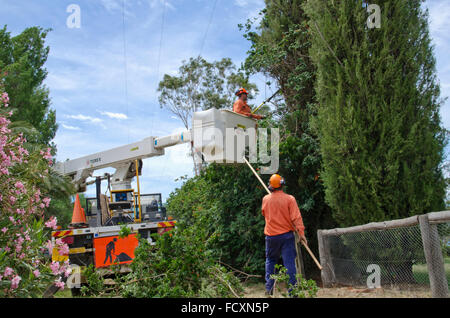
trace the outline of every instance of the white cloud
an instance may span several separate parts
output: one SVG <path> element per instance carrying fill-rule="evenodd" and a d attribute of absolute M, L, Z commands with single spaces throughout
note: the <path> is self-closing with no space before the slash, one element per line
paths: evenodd
<path fill-rule="evenodd" d="M 175 8 L 169 1 L 165 0 L 150 0 L 148 1 L 150 8 L 152 8 L 153 9 L 158 6 L 162 6 L 165 5 L 167 9 L 168 8 L 172 10 L 175 10 Z"/>
<path fill-rule="evenodd" d="M 74 90 L 78 89 L 78 83 L 77 81 L 73 79 L 72 74 L 69 74 L 62 72 L 59 74 L 52 73 L 48 74 L 46 81 L 46 84 L 54 90 Z"/>
<path fill-rule="evenodd" d="M 62 127 L 69 130 L 80 130 L 80 128 L 78 127 L 68 125 L 64 124 L 62 124 Z"/>
<path fill-rule="evenodd" d="M 102 5 L 110 12 L 117 10 L 121 10 L 123 5 L 122 2 L 124 0 L 101 0 Z"/>
<path fill-rule="evenodd" d="M 106 112 L 100 111 L 101 114 L 110 117 L 108 118 L 117 119 L 128 119 L 128 117 L 127 115 L 122 113 L 118 113 Z"/>
<path fill-rule="evenodd" d="M 98 123 L 102 123 L 103 121 L 102 119 L 95 117 L 87 116 L 80 114 L 76 115 L 67 115 L 64 117 L 68 118 L 82 121 L 86 121 L 90 122 L 94 124 Z"/>

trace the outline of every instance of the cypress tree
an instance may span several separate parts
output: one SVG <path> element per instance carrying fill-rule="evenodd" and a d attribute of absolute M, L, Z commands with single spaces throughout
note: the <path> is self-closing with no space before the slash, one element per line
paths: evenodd
<path fill-rule="evenodd" d="M 317 68 L 316 92 L 319 106 L 314 126 L 319 134 L 323 164 L 322 178 L 326 188 L 326 200 L 333 209 L 334 216 L 341 226 L 347 226 L 410 216 L 443 209 L 446 185 L 441 169 L 446 141 L 446 132 L 441 126 L 439 111 L 442 101 L 435 69 L 435 61 L 428 28 L 428 12 L 421 9 L 421 0 L 380 0 L 376 2 L 381 8 L 381 28 L 369 28 L 367 22 L 370 13 L 366 12 L 367 1 L 334 1 L 310 0 L 304 7 L 310 18 L 309 25 L 312 36 L 311 56 Z"/>

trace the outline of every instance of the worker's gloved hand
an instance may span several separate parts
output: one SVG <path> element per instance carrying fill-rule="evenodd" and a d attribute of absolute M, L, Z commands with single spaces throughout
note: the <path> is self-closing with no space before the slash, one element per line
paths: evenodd
<path fill-rule="evenodd" d="M 252 114 L 252 117 L 256 119 L 258 119 L 258 120 L 263 118 L 263 116 L 254 114 Z"/>
<path fill-rule="evenodd" d="M 299 234 L 300 240 L 302 242 L 306 245 L 308 245 L 307 239 L 306 238 L 304 234 Z"/>

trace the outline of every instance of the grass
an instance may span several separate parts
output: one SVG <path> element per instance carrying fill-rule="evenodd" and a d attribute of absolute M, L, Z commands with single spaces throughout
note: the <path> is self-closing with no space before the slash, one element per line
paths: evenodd
<path fill-rule="evenodd" d="M 413 274 L 415 279 L 417 283 L 429 285 L 429 280 L 428 269 L 426 264 L 418 264 L 413 266 Z M 450 257 L 445 257 L 444 259 L 444 263 L 445 271 L 448 283 L 450 289 Z"/>
<path fill-rule="evenodd" d="M 65 288 L 64 290 L 61 290 L 57 292 L 54 296 L 56 298 L 73 298 L 71 292 L 69 288 Z"/>

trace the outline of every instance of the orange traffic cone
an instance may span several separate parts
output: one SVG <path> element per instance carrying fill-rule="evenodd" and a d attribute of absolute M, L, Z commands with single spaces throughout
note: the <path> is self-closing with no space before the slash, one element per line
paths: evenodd
<path fill-rule="evenodd" d="M 87 223 L 86 218 L 85 212 L 84 208 L 81 208 L 82 212 L 83 219 L 84 223 Z"/>
<path fill-rule="evenodd" d="M 72 220 L 70 227 L 82 227 L 87 226 L 86 218 L 84 212 L 84 211 L 81 207 L 79 196 L 77 193 L 75 201 L 73 213 Z"/>

